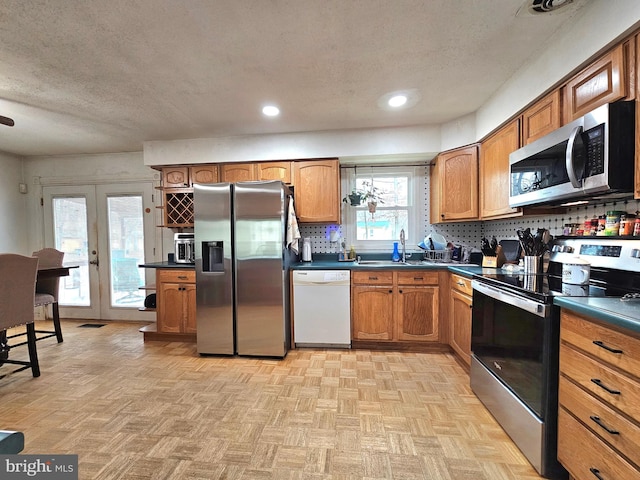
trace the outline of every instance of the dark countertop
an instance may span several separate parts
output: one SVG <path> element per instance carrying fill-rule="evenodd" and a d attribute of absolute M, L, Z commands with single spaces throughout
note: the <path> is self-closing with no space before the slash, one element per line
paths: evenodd
<path fill-rule="evenodd" d="M 141 268 L 168 269 L 194 269 L 196 265 L 192 264 L 187 264 L 170 262 L 164 261 L 166 262 L 156 262 L 140 264 L 138 266 Z"/>
<path fill-rule="evenodd" d="M 621 301 L 619 297 L 555 297 L 554 304 L 572 311 L 600 320 L 604 321 L 616 326 L 628 329 L 634 332 L 640 333 L 640 299 L 625 301 Z"/>

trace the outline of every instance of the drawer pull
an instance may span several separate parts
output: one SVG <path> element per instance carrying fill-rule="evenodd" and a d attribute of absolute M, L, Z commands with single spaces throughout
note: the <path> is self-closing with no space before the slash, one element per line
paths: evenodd
<path fill-rule="evenodd" d="M 604 480 L 604 478 L 600 475 L 600 471 L 597 469 L 593 467 L 590 467 L 590 472 L 599 480 Z"/>
<path fill-rule="evenodd" d="M 622 354 L 623 352 L 622 350 L 610 347 L 604 344 L 602 341 L 597 340 L 592 342 L 594 344 L 599 347 L 604 349 L 612 353 L 618 354 Z"/>
<path fill-rule="evenodd" d="M 182 280 L 186 280 L 187 278 L 187 276 L 179 276 L 176 278 L 178 278 Z"/>
<path fill-rule="evenodd" d="M 456 282 L 456 284 L 460 286 L 465 286 L 465 283 L 461 281 Z"/>
<path fill-rule="evenodd" d="M 422 281 L 423 279 L 423 277 L 414 277 L 413 279 L 416 281 Z"/>
<path fill-rule="evenodd" d="M 620 395 L 622 393 L 618 390 L 614 390 L 610 388 L 603 384 L 601 380 L 599 379 L 592 378 L 591 381 L 592 382 L 609 393 L 612 394 L 616 395 Z"/>
<path fill-rule="evenodd" d="M 600 418 L 600 417 L 591 414 L 590 419 L 603 429 L 610 434 L 615 435 L 619 435 L 620 433 L 621 432 L 611 429 L 605 425 L 604 424 Z"/>
<path fill-rule="evenodd" d="M 368 276 L 369 280 L 378 280 L 378 277 L 374 277 L 370 276 L 369 277 Z"/>

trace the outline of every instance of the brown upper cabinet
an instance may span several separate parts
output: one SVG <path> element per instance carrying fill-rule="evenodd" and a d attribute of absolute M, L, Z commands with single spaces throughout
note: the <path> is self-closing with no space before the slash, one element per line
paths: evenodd
<path fill-rule="evenodd" d="M 295 207 L 297 216 L 300 222 L 309 223 L 338 223 L 340 219 L 340 177 L 339 162 L 336 158 L 327 160 L 299 161 L 293 162 Z"/>
<path fill-rule="evenodd" d="M 233 182 L 260 180 L 279 180 L 286 184 L 291 184 L 291 162 L 286 161 L 280 162 L 239 163 L 221 164 L 221 181 L 235 183 Z"/>
<path fill-rule="evenodd" d="M 636 95 L 636 120 L 635 153 L 635 192 L 634 196 L 636 199 L 640 199 L 640 99 L 640 95 Z M 634 82 L 636 93 L 640 88 L 640 55 L 637 53 L 640 52 L 640 33 L 635 38 L 635 47 L 634 52 L 636 53 L 636 57 Z"/>
<path fill-rule="evenodd" d="M 482 142 L 480 148 L 480 215 L 481 219 L 502 218 L 519 215 L 523 212 L 518 209 L 510 208 L 508 204 L 510 189 L 509 160 L 509 154 L 519 148 L 520 130 L 520 119 L 516 119 L 500 129 Z"/>
<path fill-rule="evenodd" d="M 291 162 L 287 161 L 283 161 L 281 162 L 262 162 L 255 164 L 256 172 L 256 180 L 279 180 L 286 184 L 291 184 Z"/>
<path fill-rule="evenodd" d="M 549 94 L 524 111 L 522 115 L 522 145 L 527 145 L 541 137 L 555 130 L 561 126 L 561 94 L 559 88 Z"/>
<path fill-rule="evenodd" d="M 568 81 L 563 88 L 564 109 L 564 123 L 568 123 L 600 106 L 626 97 L 629 85 L 625 57 L 625 50 L 629 55 L 629 49 L 625 49 L 625 45 L 621 43 L 584 69 Z"/>
<path fill-rule="evenodd" d="M 250 181 L 255 180 L 255 164 L 251 163 L 229 163 L 221 165 L 221 171 L 220 180 L 223 182 L 228 182 L 232 183 L 244 181 Z"/>
<path fill-rule="evenodd" d="M 214 183 L 218 181 L 218 169 L 217 165 L 197 165 L 195 166 L 167 167 L 162 167 L 162 185 L 164 189 L 173 188 L 181 188 L 190 187 L 195 183 Z"/>
<path fill-rule="evenodd" d="M 478 145 L 472 145 L 439 154 L 431 171 L 430 183 L 431 197 L 430 222 L 435 223 L 454 221 L 473 220 L 478 218 Z"/>

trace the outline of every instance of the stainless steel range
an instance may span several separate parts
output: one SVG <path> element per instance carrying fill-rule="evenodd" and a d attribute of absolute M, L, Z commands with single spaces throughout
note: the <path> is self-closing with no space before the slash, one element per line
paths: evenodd
<path fill-rule="evenodd" d="M 540 275 L 525 275 L 521 273 L 507 273 L 497 270 L 495 274 L 477 276 L 472 282 L 473 290 L 471 387 L 476 394 L 541 475 L 553 479 L 567 478 L 567 473 L 557 460 L 558 365 L 560 322 L 559 308 L 553 305 L 554 296 L 611 296 L 640 295 L 640 239 L 629 239 L 622 237 L 566 237 L 554 241 L 547 272 Z M 577 264 L 576 255 L 590 265 L 590 280 L 583 285 L 563 283 L 563 266 L 570 264 Z"/>

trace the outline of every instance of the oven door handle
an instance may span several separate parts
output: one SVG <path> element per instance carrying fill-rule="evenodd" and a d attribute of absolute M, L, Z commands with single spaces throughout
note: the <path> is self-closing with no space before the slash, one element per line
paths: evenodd
<path fill-rule="evenodd" d="M 487 296 L 502 302 L 516 307 L 541 317 L 546 317 L 547 313 L 547 305 L 535 301 L 511 294 L 499 289 L 480 282 L 476 280 L 472 280 L 472 288 Z"/>

